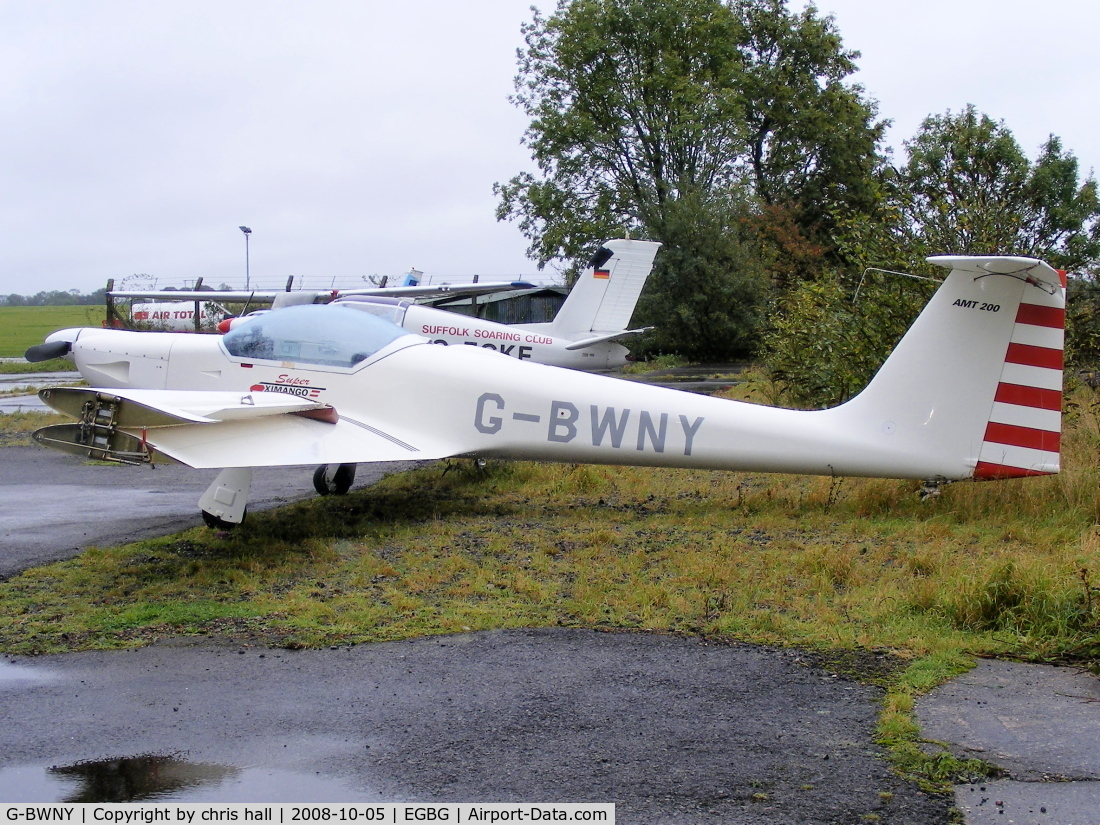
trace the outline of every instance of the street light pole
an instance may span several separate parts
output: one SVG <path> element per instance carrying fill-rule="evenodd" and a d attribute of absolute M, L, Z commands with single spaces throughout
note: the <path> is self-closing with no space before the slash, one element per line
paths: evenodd
<path fill-rule="evenodd" d="M 250 288 L 249 257 L 249 237 L 252 231 L 249 227 L 243 225 L 238 227 L 244 234 L 246 242 L 246 290 L 247 292 Z"/>

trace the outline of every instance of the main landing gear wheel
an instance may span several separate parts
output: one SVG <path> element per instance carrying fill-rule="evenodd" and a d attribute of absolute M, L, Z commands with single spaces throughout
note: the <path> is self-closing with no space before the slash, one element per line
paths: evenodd
<path fill-rule="evenodd" d="M 313 481 L 315 489 L 322 495 L 343 495 L 348 492 L 354 481 L 356 469 L 356 464 L 339 464 L 335 468 L 331 465 L 322 465 L 314 472 Z"/>

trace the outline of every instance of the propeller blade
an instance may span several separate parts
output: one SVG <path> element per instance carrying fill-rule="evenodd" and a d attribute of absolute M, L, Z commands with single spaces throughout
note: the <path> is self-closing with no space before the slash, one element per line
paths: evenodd
<path fill-rule="evenodd" d="M 33 346 L 27 349 L 24 356 L 27 361 L 32 363 L 44 361 L 65 356 L 71 351 L 71 343 L 67 341 L 56 341 Z"/>

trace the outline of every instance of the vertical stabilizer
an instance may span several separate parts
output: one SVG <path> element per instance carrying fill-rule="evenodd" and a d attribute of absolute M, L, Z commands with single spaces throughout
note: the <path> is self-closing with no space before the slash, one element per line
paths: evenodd
<path fill-rule="evenodd" d="M 1065 304 L 1064 275 L 1039 260 L 1029 258 L 940 256 L 928 260 L 952 271 L 865 390 L 846 404 L 826 412 L 865 433 L 868 448 L 888 450 L 916 461 L 920 455 L 950 469 L 942 477 L 1009 478 L 1059 472 L 1063 347 Z"/>
<path fill-rule="evenodd" d="M 643 287 L 651 271 L 659 243 L 646 241 L 617 239 L 607 241 L 594 256 L 589 266 L 577 280 L 549 328 L 552 336 L 566 338 L 584 338 L 603 333 L 621 332 L 627 329 Z"/>

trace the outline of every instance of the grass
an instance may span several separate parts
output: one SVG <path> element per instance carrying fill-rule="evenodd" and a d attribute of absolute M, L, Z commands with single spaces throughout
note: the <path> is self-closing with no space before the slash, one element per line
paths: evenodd
<path fill-rule="evenodd" d="M 1067 409 L 1062 475 L 1045 478 L 949 485 L 936 499 L 920 502 L 917 483 L 576 465 L 441 463 L 385 479 L 374 487 L 257 514 L 232 534 L 203 528 L 122 547 L 93 549 L 70 561 L 31 570 L 0 584 L 0 651 L 30 653 L 137 646 L 175 635 L 228 637 L 245 643 L 295 648 L 358 643 L 492 628 L 566 626 L 702 634 L 710 638 L 798 646 L 886 689 L 878 735 L 900 771 L 939 789 L 952 778 L 982 774 L 987 766 L 928 751 L 911 714 L 916 696 L 970 667 L 975 655 L 1095 665 L 1100 658 L 1100 397 L 1081 389 Z"/>
<path fill-rule="evenodd" d="M 64 358 L 57 358 L 34 363 L 29 363 L 25 361 L 10 361 L 0 362 L 0 374 L 16 375 L 21 374 L 57 372 L 73 372 L 76 368 L 72 362 Z"/>
<path fill-rule="evenodd" d="M 642 361 L 633 361 L 624 366 L 621 371 L 626 374 L 642 374 L 659 370 L 672 369 L 678 367 L 688 366 L 689 362 L 681 356 L 675 355 L 658 355 Z"/>
<path fill-rule="evenodd" d="M 0 398 L 4 398 L 18 396 L 30 396 L 35 395 L 42 386 L 41 382 L 36 382 L 33 384 L 22 385 L 12 384 L 7 384 L 5 389 L 0 389 Z M 56 381 L 52 382 L 52 386 L 86 386 L 86 382 L 77 379 L 69 381 Z M 0 438 L 2 438 L 2 432 L 0 432 Z"/>
<path fill-rule="evenodd" d="M 54 424 L 69 423 L 72 419 L 58 413 L 32 411 L 0 414 L 0 447 L 29 446 L 34 443 L 31 434 L 39 428 Z"/>
<path fill-rule="evenodd" d="M 11 307 L 0 307 L 0 357 L 20 357 L 31 346 L 42 343 L 47 335 L 57 330 L 71 327 L 100 326 L 105 316 L 105 309 L 101 306 L 53 306 Z"/>

